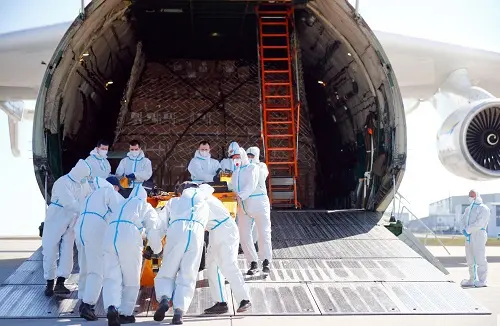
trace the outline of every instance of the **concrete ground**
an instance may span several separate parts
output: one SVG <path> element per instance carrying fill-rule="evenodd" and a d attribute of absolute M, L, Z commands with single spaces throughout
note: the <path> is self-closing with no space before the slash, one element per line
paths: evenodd
<path fill-rule="evenodd" d="M 489 264 L 489 284 L 488 288 L 468 289 L 468 293 L 492 312 L 492 315 L 480 316 L 420 316 L 416 315 L 408 316 L 322 316 L 306 317 L 299 316 L 277 317 L 260 317 L 256 316 L 213 319 L 201 318 L 191 318 L 185 319 L 185 325 L 192 326 L 252 326 L 256 325 L 269 326 L 278 324 L 290 326 L 307 325 L 323 326 L 340 325 L 358 326 L 370 324 L 388 326 L 432 326 L 445 325 L 445 322 L 450 323 L 454 326 L 500 326 L 498 315 L 500 311 L 500 304 L 498 298 L 500 298 L 500 247 L 487 247 L 487 252 Z M 0 278 L 2 282 L 27 258 L 40 246 L 41 240 L 12 240 L 0 239 Z M 450 256 L 442 247 L 427 247 L 433 254 L 440 259 L 451 274 L 447 276 L 450 280 L 458 282 L 467 277 L 467 269 L 464 254 L 464 247 L 447 247 L 451 254 Z M 81 319 L 77 319 L 13 320 L 0 320 L 0 325 L 16 325 L 20 326 L 31 325 L 89 325 L 96 326 L 107 325 L 107 321 L 103 319 L 95 322 L 87 322 Z M 138 318 L 137 323 L 143 325 L 150 325 L 169 324 L 170 320 L 166 320 L 161 323 L 155 322 L 149 318 Z"/>

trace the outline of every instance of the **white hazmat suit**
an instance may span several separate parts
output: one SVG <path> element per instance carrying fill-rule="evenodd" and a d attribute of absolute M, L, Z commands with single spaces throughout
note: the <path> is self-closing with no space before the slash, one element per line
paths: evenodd
<path fill-rule="evenodd" d="M 462 231 L 466 237 L 465 247 L 466 251 L 466 259 L 469 270 L 469 279 L 462 280 L 461 285 L 465 287 L 469 287 L 473 286 L 480 287 L 486 286 L 487 270 L 488 269 L 485 249 L 487 238 L 487 233 L 486 231 L 490 217 L 490 210 L 483 202 L 478 192 L 474 191 L 477 194 L 471 205 L 466 208 L 460 222 Z"/>
<path fill-rule="evenodd" d="M 58 284 L 60 278 L 67 279 L 72 271 L 73 265 L 73 247 L 75 239 L 75 235 L 73 227 L 80 211 L 81 205 L 86 196 L 90 193 L 90 188 L 86 180 L 90 176 L 91 170 L 88 164 L 83 160 L 79 160 L 69 173 L 56 180 L 52 189 L 51 203 L 48 207 L 42 237 L 44 279 L 53 281 L 58 276 Z M 52 295 L 48 281 L 47 286 L 49 291 L 46 291 L 46 295 Z"/>
<path fill-rule="evenodd" d="M 234 172 L 235 167 L 232 159 L 230 158 L 235 154 L 237 154 L 237 152 L 240 147 L 238 143 L 236 142 L 231 142 L 228 148 L 228 157 L 223 159 L 220 163 L 222 170 Z"/>
<path fill-rule="evenodd" d="M 212 158 L 209 153 L 207 157 L 202 156 L 199 150 L 197 150 L 194 156 L 191 160 L 188 166 L 188 171 L 190 172 L 192 181 L 197 183 L 204 182 L 213 182 L 217 172 L 220 168 L 220 163 L 216 160 Z"/>
<path fill-rule="evenodd" d="M 252 159 L 249 158 L 250 163 L 256 164 L 259 168 L 259 179 L 258 188 L 262 190 L 263 193 L 267 194 L 266 182 L 267 176 L 268 178 L 269 172 L 267 166 L 264 162 L 260 162 L 259 158 L 260 154 L 260 149 L 257 147 L 251 147 L 247 149 L 247 154 L 251 154 L 255 157 Z M 258 237 L 258 233 L 257 228 L 255 225 L 255 219 L 252 224 L 252 234 L 253 242 L 257 242 Z"/>
<path fill-rule="evenodd" d="M 113 212 L 117 212 L 124 199 L 114 188 L 109 182 L 102 178 L 98 177 L 94 179 L 96 189 L 87 197 L 82 206 L 82 211 L 74 226 L 78 251 L 78 260 L 80 269 L 78 287 L 78 298 L 90 305 L 95 305 L 98 299 L 102 287 L 104 270 L 103 251 L 102 245 L 105 231 Z"/>
<path fill-rule="evenodd" d="M 138 155 L 134 156 L 135 153 L 129 152 L 126 157 L 121 160 L 116 170 L 116 176 L 121 177 L 134 174 L 136 179 L 129 183 L 129 188 L 134 188 L 138 185 L 140 185 L 144 182 L 150 179 L 152 175 L 152 165 L 150 160 L 145 157 L 144 153 L 141 149 Z"/>
<path fill-rule="evenodd" d="M 104 306 L 108 308 L 108 323 L 117 322 L 119 313 L 125 316 L 132 316 L 139 291 L 142 261 L 142 252 L 143 246 L 142 231 L 145 227 L 149 245 L 156 255 L 162 250 L 161 236 L 158 229 L 159 221 L 157 212 L 147 201 L 147 194 L 143 187 L 140 185 L 133 189 L 128 199 L 123 202 L 115 212 L 113 211 L 111 220 L 106 229 L 103 242 L 104 256 L 104 271 L 103 294 Z"/>
<path fill-rule="evenodd" d="M 163 256 L 164 261 L 155 279 L 155 285 L 156 297 L 160 305 L 154 316 L 155 321 L 160 321 L 164 319 L 165 313 L 169 307 L 165 303 L 172 300 L 174 309 L 185 313 L 190 305 L 194 294 L 199 265 L 201 260 L 204 241 L 204 232 L 209 216 L 209 210 L 206 198 L 212 194 L 206 189 L 214 189 L 207 184 L 207 188 L 188 188 L 182 191 L 181 197 L 172 198 L 164 208 L 168 228 L 166 234 L 166 243 Z"/>
<path fill-rule="evenodd" d="M 270 204 L 266 189 L 264 184 L 259 185 L 259 180 L 260 168 L 256 165 L 249 162 L 246 152 L 240 148 L 239 153 L 241 157 L 241 166 L 236 169 L 232 177 L 232 182 L 235 191 L 238 197 L 238 209 L 237 213 L 238 219 L 238 226 L 240 233 L 240 240 L 245 257 L 251 266 L 248 275 L 253 275 L 257 268 L 257 261 L 259 256 L 263 264 L 263 271 L 268 273 L 272 255 L 271 233 Z M 258 256 L 256 251 L 252 239 L 252 224 L 254 219 L 258 235 L 259 254 Z"/>
<path fill-rule="evenodd" d="M 91 172 L 91 177 L 88 182 L 92 189 L 94 190 L 97 188 L 94 182 L 94 178 L 99 177 L 105 179 L 110 175 L 111 171 L 111 167 L 106 155 L 101 153 L 95 147 L 90 153 L 90 154 L 85 160 L 91 167 L 92 171 Z"/>
<path fill-rule="evenodd" d="M 241 304 L 243 300 L 249 301 L 250 296 L 243 277 L 239 269 L 237 260 L 239 241 L 239 233 L 237 225 L 231 217 L 229 211 L 220 200 L 213 196 L 207 198 L 210 213 L 206 228 L 209 232 L 209 245 L 207 255 L 207 268 L 210 292 L 213 300 L 218 303 L 224 303 L 226 313 L 227 309 L 227 302 L 228 298 L 225 295 L 225 276 L 229 282 L 234 295 L 237 302 Z M 200 188 L 209 187 L 208 185 L 201 185 Z"/>

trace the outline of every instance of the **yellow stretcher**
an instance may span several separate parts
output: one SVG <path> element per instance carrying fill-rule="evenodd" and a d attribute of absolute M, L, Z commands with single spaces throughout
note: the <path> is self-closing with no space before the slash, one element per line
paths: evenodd
<path fill-rule="evenodd" d="M 154 278 L 160 267 L 162 262 L 162 258 L 154 258 L 150 260 L 144 259 L 142 269 L 140 285 L 143 286 L 154 286 Z M 217 193 L 212 194 L 220 200 L 229 211 L 232 218 L 236 218 L 237 207 L 237 203 L 236 198 L 234 193 L 230 192 L 221 192 Z M 154 208 L 159 209 L 164 206 L 165 206 L 166 202 L 175 196 L 175 194 L 170 192 L 164 195 L 148 197 L 147 200 Z M 163 247 L 165 246 L 166 240 L 166 236 L 162 241 Z M 145 250 L 147 243 L 143 245 Z"/>

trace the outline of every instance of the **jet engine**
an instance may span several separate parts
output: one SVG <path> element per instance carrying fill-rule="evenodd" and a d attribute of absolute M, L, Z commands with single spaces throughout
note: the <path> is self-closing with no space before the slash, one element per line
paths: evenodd
<path fill-rule="evenodd" d="M 455 111 L 446 118 L 437 134 L 438 155 L 441 162 L 449 171 L 456 175 L 472 180 L 483 181 L 500 178 L 500 98 L 494 98 L 473 102 Z"/>

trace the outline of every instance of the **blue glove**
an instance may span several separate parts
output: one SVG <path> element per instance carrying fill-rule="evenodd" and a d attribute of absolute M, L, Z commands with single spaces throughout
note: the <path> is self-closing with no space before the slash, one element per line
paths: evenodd
<path fill-rule="evenodd" d="M 469 237 L 471 235 L 467 233 L 465 229 L 462 231 L 462 232 L 465 237 Z"/>
<path fill-rule="evenodd" d="M 125 176 L 128 177 L 126 178 L 133 180 L 137 179 L 136 178 L 134 173 L 131 174 Z"/>

